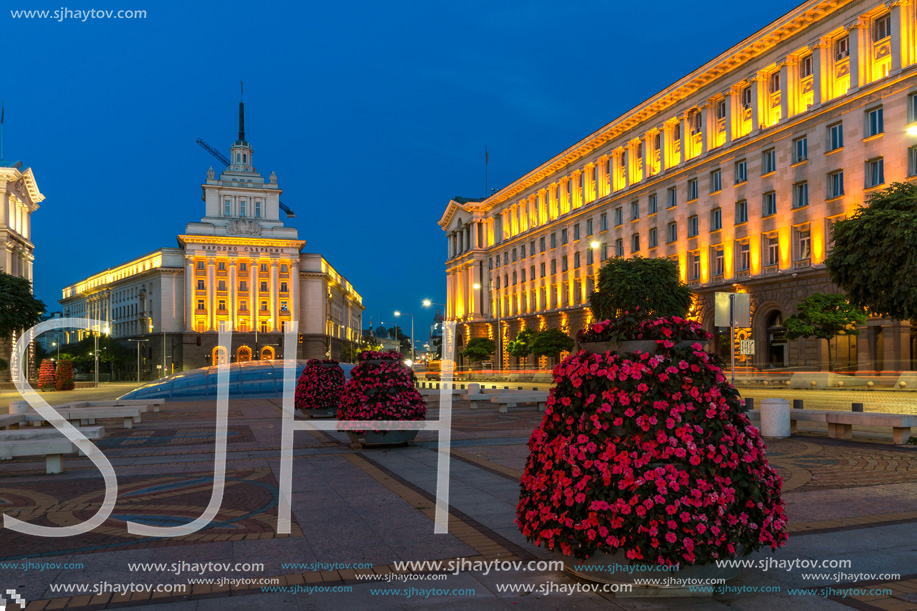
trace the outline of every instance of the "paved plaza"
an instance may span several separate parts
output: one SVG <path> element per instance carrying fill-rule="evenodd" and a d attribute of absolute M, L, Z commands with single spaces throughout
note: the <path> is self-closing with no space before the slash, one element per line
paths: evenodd
<path fill-rule="evenodd" d="M 783 560 L 851 560 L 849 568 L 825 570 L 747 569 L 728 584 L 732 591 L 677 599 L 559 591 L 587 584 L 560 571 L 459 571 L 455 574 L 398 569 L 398 561 L 552 560 L 551 553 L 527 543 L 514 524 L 519 478 L 527 456 L 526 441 L 542 415 L 533 408 L 519 408 L 500 415 L 493 406 L 472 411 L 467 401 L 454 401 L 449 534 L 434 534 L 437 434 L 423 431 L 411 447 L 366 450 L 352 447 L 344 433 L 296 432 L 294 450 L 292 524 L 290 535 L 277 534 L 281 400 L 231 400 L 229 411 L 227 479 L 222 509 L 208 528 L 183 537 L 160 539 L 128 534 L 125 521 L 173 527 L 201 515 L 211 496 L 215 413 L 213 402 L 170 402 L 158 413 L 144 414 L 142 423 L 127 431 L 115 420 L 100 421 L 107 433 L 99 445 L 114 466 L 120 482 L 117 506 L 104 525 L 86 534 L 60 538 L 41 538 L 0 530 L 0 590 L 13 589 L 28 601 L 28 609 L 93 609 L 151 605 L 164 611 L 270 608 L 297 609 L 741 609 L 917 609 L 917 529 L 917 446 L 896 447 L 881 440 L 835 441 L 816 430 L 768 443 L 768 457 L 782 476 L 790 521 L 790 543 L 776 554 L 762 553 L 751 558 Z M 44 475 L 44 460 L 17 459 L 0 463 L 0 509 L 4 514 L 38 524 L 59 526 L 79 523 L 95 514 L 104 496 L 101 477 L 89 459 L 70 456 L 61 475 Z M 103 592 L 114 585 L 143 584 L 187 588 L 187 592 Z M 848 594 L 855 589 L 884 590 L 883 594 Z M 264 579 L 287 592 L 265 592 Z M 437 401 L 433 399 L 428 419 L 438 418 Z M 794 588 L 814 588 L 816 595 L 793 593 Z M 220 570 L 207 563 L 229 563 L 231 570 Z M 214 583 L 190 583 L 189 579 L 213 579 Z"/>

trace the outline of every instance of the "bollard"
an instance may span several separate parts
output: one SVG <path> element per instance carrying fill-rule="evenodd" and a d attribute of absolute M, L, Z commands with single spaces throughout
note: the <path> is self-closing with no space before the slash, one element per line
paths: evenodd
<path fill-rule="evenodd" d="M 790 404 L 789 400 L 776 398 L 766 398 L 761 400 L 760 418 L 762 438 L 788 438 L 791 434 Z"/>
<path fill-rule="evenodd" d="M 747 411 L 750 411 L 754 409 L 754 397 L 750 397 L 745 399 L 745 406 Z"/>
<path fill-rule="evenodd" d="M 856 402 L 852 403 L 852 411 L 855 412 L 863 412 L 864 408 L 863 403 L 859 403 Z"/>
<path fill-rule="evenodd" d="M 794 399 L 793 402 L 793 409 L 804 409 L 804 401 L 801 399 Z"/>

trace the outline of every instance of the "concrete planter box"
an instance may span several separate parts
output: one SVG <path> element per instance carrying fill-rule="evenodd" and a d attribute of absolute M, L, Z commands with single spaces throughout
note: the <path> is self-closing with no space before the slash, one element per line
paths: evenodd
<path fill-rule="evenodd" d="M 379 447 L 400 445 L 404 445 L 416 438 L 419 430 L 394 430 L 381 432 L 367 431 L 359 434 L 352 431 L 346 431 L 352 443 L 358 444 L 362 447 Z"/>

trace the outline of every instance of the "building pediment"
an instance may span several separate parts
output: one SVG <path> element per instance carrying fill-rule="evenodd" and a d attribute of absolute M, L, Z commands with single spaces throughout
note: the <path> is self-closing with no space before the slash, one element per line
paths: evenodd
<path fill-rule="evenodd" d="M 472 220 L 474 214 L 469 209 L 475 202 L 460 203 L 454 200 L 450 200 L 446 210 L 438 223 L 447 233 L 452 231 L 466 224 Z"/>
<path fill-rule="evenodd" d="M 29 168 L 22 172 L 15 170 L 11 173 L 7 173 L 5 178 L 6 182 L 6 190 L 29 207 L 31 212 L 37 210 L 39 203 L 45 199 L 44 195 L 39 191 L 31 169 Z"/>

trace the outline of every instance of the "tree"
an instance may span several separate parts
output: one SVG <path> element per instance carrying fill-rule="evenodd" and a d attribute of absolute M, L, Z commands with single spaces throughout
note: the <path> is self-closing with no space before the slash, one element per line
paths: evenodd
<path fill-rule="evenodd" d="M 867 318 L 866 312 L 861 308 L 850 304 L 844 295 L 815 293 L 801 301 L 797 306 L 798 313 L 785 319 L 783 325 L 786 330 L 786 338 L 791 340 L 803 337 L 815 337 L 828 340 L 828 363 L 830 372 L 832 360 L 830 340 L 839 335 L 859 335 L 855 325 L 864 323 Z"/>
<path fill-rule="evenodd" d="M 860 206 L 850 219 L 837 222 L 832 229 L 833 248 L 825 261 L 831 280 L 844 291 L 852 304 L 867 309 L 870 313 L 902 320 L 917 320 L 917 249 L 913 248 L 917 241 L 917 184 L 893 183 L 888 188 L 872 193 L 864 206 Z"/>
<path fill-rule="evenodd" d="M 476 361 L 478 362 L 488 360 L 494 353 L 496 349 L 494 341 L 488 338 L 482 337 L 471 338 L 462 353 L 463 356 L 471 361 Z"/>
<path fill-rule="evenodd" d="M 558 329 L 547 329 L 538 333 L 535 337 L 532 343 L 532 353 L 537 357 L 545 356 L 557 359 L 561 352 L 573 350 L 575 343 L 573 339 Z"/>
<path fill-rule="evenodd" d="M 517 333 L 516 339 L 507 343 L 506 350 L 512 355 L 517 358 L 525 360 L 532 352 L 532 346 L 536 333 L 530 330 L 524 329 Z"/>
<path fill-rule="evenodd" d="M 627 311 L 632 315 L 639 311 L 641 315 L 658 317 L 669 316 L 686 317 L 691 305 L 693 293 L 688 286 L 680 282 L 676 265 L 667 259 L 637 257 L 628 259 L 616 257 L 608 260 L 599 271 L 598 289 L 589 296 L 589 304 L 596 321 L 616 318 L 620 313 Z"/>
<path fill-rule="evenodd" d="M 32 296 L 31 283 L 26 279 L 10 275 L 0 270 L 0 338 L 9 338 L 16 332 L 32 327 L 40 321 L 41 316 L 46 310 L 45 304 Z"/>

